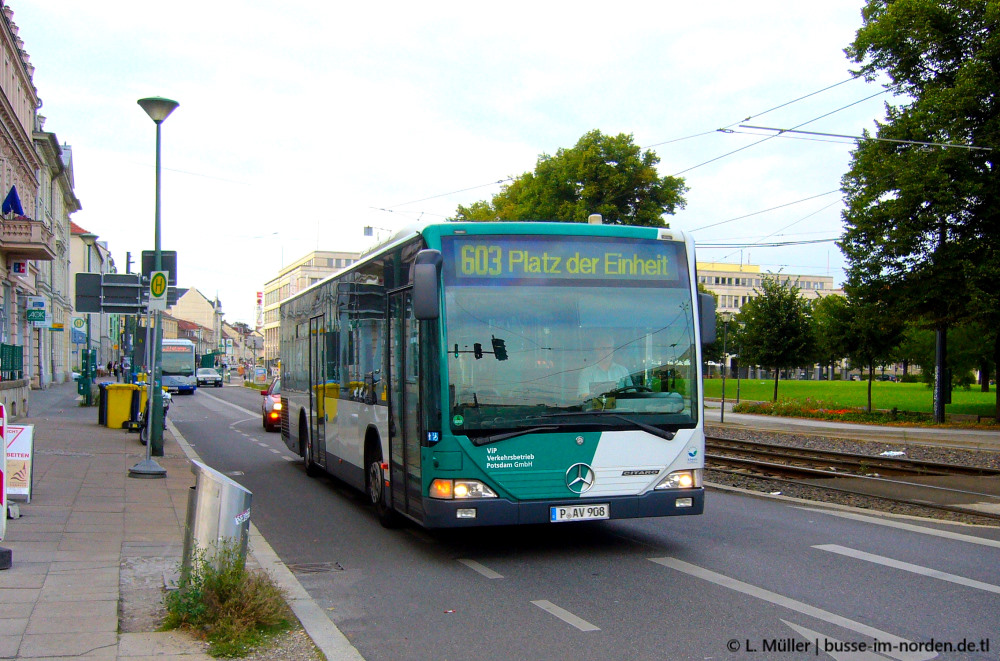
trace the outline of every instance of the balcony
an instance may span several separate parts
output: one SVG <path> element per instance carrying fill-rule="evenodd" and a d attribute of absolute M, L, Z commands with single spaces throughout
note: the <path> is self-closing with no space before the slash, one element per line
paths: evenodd
<path fill-rule="evenodd" d="M 0 250 L 7 258 L 46 261 L 52 261 L 56 259 L 54 233 L 41 222 L 21 216 L 10 219 L 0 219 Z"/>

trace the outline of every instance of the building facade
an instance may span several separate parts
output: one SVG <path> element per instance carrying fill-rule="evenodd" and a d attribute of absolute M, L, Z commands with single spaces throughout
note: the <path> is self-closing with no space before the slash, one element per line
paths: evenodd
<path fill-rule="evenodd" d="M 168 309 L 167 313 L 174 318 L 195 324 L 189 331 L 197 334 L 197 338 L 193 337 L 186 338 L 195 341 L 197 347 L 196 352 L 200 355 L 224 350 L 224 338 L 222 330 L 224 325 L 222 307 L 217 298 L 210 299 L 195 288 L 190 288 L 178 299 L 176 305 Z"/>
<path fill-rule="evenodd" d="M 98 241 L 98 236 L 70 221 L 70 233 L 71 237 L 69 269 L 70 279 L 68 288 L 70 301 L 75 301 L 76 295 L 75 273 L 115 273 L 117 269 L 106 242 Z M 85 327 L 89 327 L 90 348 L 97 351 L 97 365 L 100 367 L 120 360 L 122 352 L 121 341 L 121 315 L 104 313 L 73 313 L 74 317 L 84 319 Z M 73 368 L 78 370 L 81 364 L 80 352 L 87 344 L 72 344 L 70 352 L 70 360 Z"/>
<path fill-rule="evenodd" d="M 836 288 L 832 277 L 826 276 L 783 274 L 762 274 L 759 265 L 704 262 L 697 262 L 698 283 L 719 296 L 717 312 L 736 314 L 745 303 L 755 296 L 755 290 L 760 288 L 763 275 L 776 275 L 781 282 L 790 282 L 798 287 L 802 296 L 808 300 L 831 294 L 844 295 L 843 290 Z"/>
<path fill-rule="evenodd" d="M 282 301 L 329 276 L 353 264 L 358 260 L 360 253 L 353 252 L 313 251 L 283 268 L 275 278 L 265 283 L 263 291 L 263 326 L 259 329 L 263 336 L 263 356 L 265 366 L 274 367 L 279 357 L 279 308 Z"/>
<path fill-rule="evenodd" d="M 4 373 L 0 385 L 0 397 L 11 415 L 27 415 L 29 385 L 40 387 L 67 379 L 69 355 L 66 337 L 68 254 L 69 244 L 68 217 L 80 207 L 74 195 L 71 161 L 67 149 L 60 147 L 54 135 L 43 130 L 44 119 L 36 113 L 41 103 L 33 82 L 34 69 L 20 37 L 12 9 L 0 0 L 0 198 L 4 201 L 0 217 L 0 345 L 0 369 Z"/>

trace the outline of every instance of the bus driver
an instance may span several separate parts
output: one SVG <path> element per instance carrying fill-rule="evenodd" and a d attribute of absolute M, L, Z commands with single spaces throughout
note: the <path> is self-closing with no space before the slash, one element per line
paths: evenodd
<path fill-rule="evenodd" d="M 593 397 L 610 390 L 634 385 L 627 369 L 622 365 L 614 361 L 613 355 L 616 349 L 614 337 L 608 331 L 596 333 L 593 348 L 593 356 L 596 362 L 581 370 L 579 378 L 578 393 L 581 398 Z"/>

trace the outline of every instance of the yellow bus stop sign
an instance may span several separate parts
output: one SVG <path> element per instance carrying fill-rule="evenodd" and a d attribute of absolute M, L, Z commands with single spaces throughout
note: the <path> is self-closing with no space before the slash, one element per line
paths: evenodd
<path fill-rule="evenodd" d="M 167 310 L 168 271 L 155 271 L 151 273 L 150 284 L 149 309 L 154 310 Z"/>

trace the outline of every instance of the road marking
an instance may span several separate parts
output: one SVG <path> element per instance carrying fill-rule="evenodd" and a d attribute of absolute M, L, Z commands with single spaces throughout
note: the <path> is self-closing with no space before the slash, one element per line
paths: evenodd
<path fill-rule="evenodd" d="M 457 561 L 489 579 L 503 579 L 502 575 L 494 571 L 474 560 L 468 559 L 457 559 Z"/>
<path fill-rule="evenodd" d="M 279 454 L 281 453 L 281 450 L 272 448 L 270 448 L 270 450 L 272 453 Z"/>
<path fill-rule="evenodd" d="M 689 575 L 800 613 L 876 639 L 880 641 L 892 643 L 898 649 L 902 643 L 909 647 L 910 641 L 867 625 L 804 603 L 768 590 L 749 584 L 719 573 L 670 557 L 648 558 L 653 562 Z M 888 653 L 901 661 L 924 661 L 938 656 L 934 653 L 929 656 L 922 654 Z"/>
<path fill-rule="evenodd" d="M 258 412 L 252 411 L 241 406 L 232 403 L 210 394 L 204 391 L 203 395 L 212 399 L 218 402 L 227 406 L 231 407 L 255 417 L 260 413 Z"/>
<path fill-rule="evenodd" d="M 269 444 L 268 444 L 264 442 L 257 441 L 257 444 L 261 447 L 265 448 L 269 448 Z"/>
<path fill-rule="evenodd" d="M 814 545 L 813 548 L 830 552 L 910 572 L 969 587 L 1000 594 L 1000 586 L 995 585 L 921 566 L 833 544 Z"/>
<path fill-rule="evenodd" d="M 290 462 L 297 461 L 299 457 L 294 457 L 284 456 L 283 454 L 282 458 L 287 461 Z"/>
<path fill-rule="evenodd" d="M 818 508 L 796 506 L 797 509 L 826 514 L 875 524 L 948 539 L 997 548 L 1000 548 L 1000 541 L 985 538 L 946 531 L 885 519 L 847 512 L 843 512 Z"/>
<path fill-rule="evenodd" d="M 545 600 L 536 600 L 531 603 L 546 611 L 574 627 L 582 631 L 599 631 L 600 629 L 592 624 L 561 608 Z"/>
<path fill-rule="evenodd" d="M 861 652 L 855 651 L 837 652 L 828 650 L 831 646 L 826 642 L 834 643 L 834 648 L 844 649 L 843 641 L 795 624 L 783 619 L 780 621 L 801 635 L 809 643 L 814 646 L 813 654 L 819 657 L 819 651 L 815 648 L 820 645 L 819 640 L 823 641 L 822 648 L 824 654 L 830 656 L 837 661 L 886 661 L 886 657 L 869 651 Z"/>

